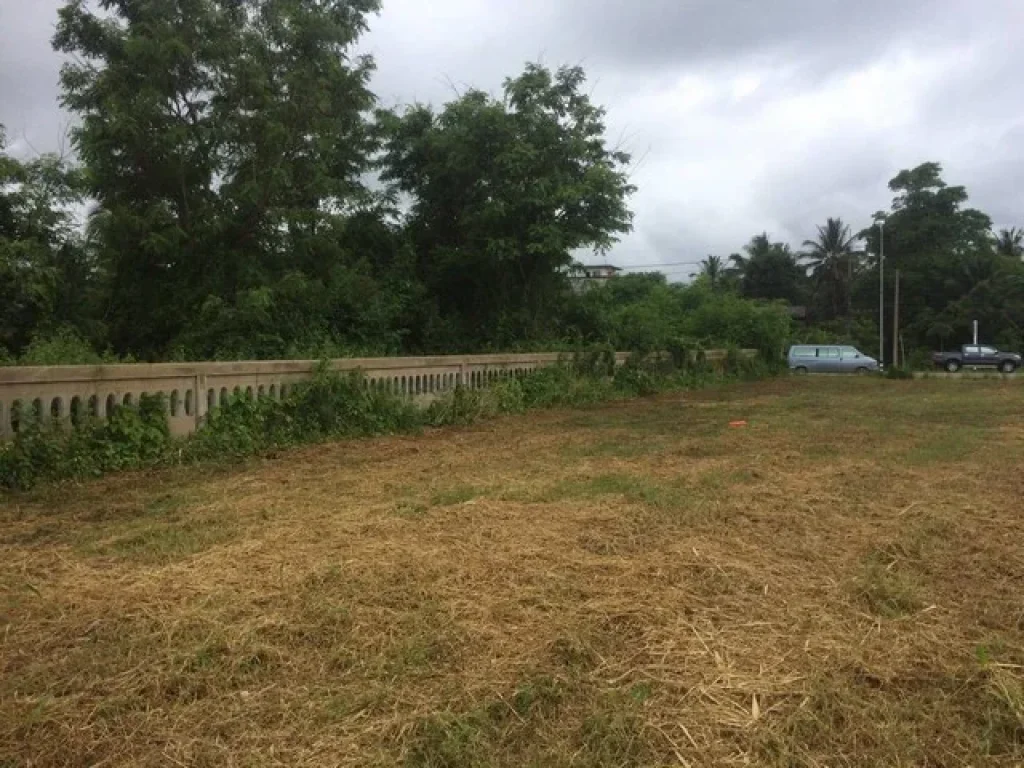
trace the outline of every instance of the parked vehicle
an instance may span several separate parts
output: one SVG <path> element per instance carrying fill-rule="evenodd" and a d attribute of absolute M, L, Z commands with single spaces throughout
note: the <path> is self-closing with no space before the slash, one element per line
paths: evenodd
<path fill-rule="evenodd" d="M 789 369 L 797 374 L 818 373 L 850 373 L 865 374 L 879 371 L 878 361 L 862 353 L 853 346 L 827 345 L 797 345 L 790 348 L 788 356 Z"/>
<path fill-rule="evenodd" d="M 963 345 L 959 351 L 953 352 L 938 352 L 933 354 L 932 358 L 935 365 L 943 368 L 949 372 L 954 373 L 964 368 L 995 368 L 1004 373 L 1013 373 L 1022 365 L 1022 358 L 1020 354 L 1003 352 L 992 346 L 980 345 Z"/>

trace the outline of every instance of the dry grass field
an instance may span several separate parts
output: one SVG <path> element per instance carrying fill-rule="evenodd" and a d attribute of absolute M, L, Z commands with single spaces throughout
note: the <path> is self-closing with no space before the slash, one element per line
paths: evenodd
<path fill-rule="evenodd" d="M 1024 384 L 998 381 L 894 381 L 810 377 L 496 420 L 476 427 L 294 450 L 239 466 L 132 474 L 0 500 L 0 766 L 406 766 L 413 768 L 508 766 L 1011 766 L 1024 764 Z"/>

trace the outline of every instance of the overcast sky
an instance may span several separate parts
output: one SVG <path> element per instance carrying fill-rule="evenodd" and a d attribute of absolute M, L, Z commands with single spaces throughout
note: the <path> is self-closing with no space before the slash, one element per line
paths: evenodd
<path fill-rule="evenodd" d="M 891 200 L 885 184 L 899 170 L 930 159 L 943 163 L 948 182 L 967 185 L 973 204 L 988 212 L 999 226 L 1024 225 L 1024 44 L 1024 0 L 572 0 L 387 0 L 360 46 L 378 60 L 374 89 L 384 105 L 450 99 L 453 89 L 471 85 L 497 92 L 504 77 L 519 72 L 526 60 L 584 65 L 590 77 L 594 99 L 609 109 L 609 139 L 635 154 L 635 230 L 609 255 L 612 262 L 626 266 L 695 261 L 710 253 L 729 255 L 760 230 L 798 246 L 829 216 L 840 216 L 858 229 Z M 15 154 L 49 151 L 59 146 L 69 120 L 57 107 L 58 57 L 49 46 L 60 0 L 0 0 L 0 122 L 6 125 Z M 666 269 L 673 278 L 684 278 L 693 267 Z"/>

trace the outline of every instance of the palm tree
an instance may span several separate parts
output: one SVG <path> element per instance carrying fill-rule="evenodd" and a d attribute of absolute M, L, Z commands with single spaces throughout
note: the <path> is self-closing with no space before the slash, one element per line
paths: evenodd
<path fill-rule="evenodd" d="M 725 272 L 723 262 L 719 256 L 713 255 L 709 255 L 700 262 L 700 276 L 706 277 L 713 292 L 718 289 Z"/>
<path fill-rule="evenodd" d="M 1024 230 L 1014 227 L 1007 229 L 1001 229 L 994 239 L 994 244 L 997 253 L 1015 259 L 1019 259 L 1024 258 Z"/>
<path fill-rule="evenodd" d="M 804 255 L 814 278 L 819 287 L 826 287 L 830 295 L 834 316 L 838 316 L 841 298 L 845 297 L 847 306 L 846 314 L 848 321 L 852 314 L 852 285 L 855 254 L 853 243 L 855 238 L 850 229 L 841 219 L 828 218 L 825 226 L 819 226 L 817 239 L 805 241 L 803 245 L 805 249 Z"/>

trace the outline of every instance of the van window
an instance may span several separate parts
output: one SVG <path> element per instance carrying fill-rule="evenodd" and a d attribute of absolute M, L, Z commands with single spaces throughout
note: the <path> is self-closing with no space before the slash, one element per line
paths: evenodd
<path fill-rule="evenodd" d="M 801 347 L 794 347 L 792 351 L 792 356 L 802 358 L 813 358 L 817 356 L 817 348 L 800 346 Z"/>
<path fill-rule="evenodd" d="M 856 358 L 860 355 L 859 350 L 851 346 L 845 346 L 841 348 L 841 353 L 843 358 L 846 359 Z"/>
<path fill-rule="evenodd" d="M 840 356 L 839 348 L 833 347 L 823 347 L 818 349 L 818 357 L 826 359 L 838 359 Z"/>

